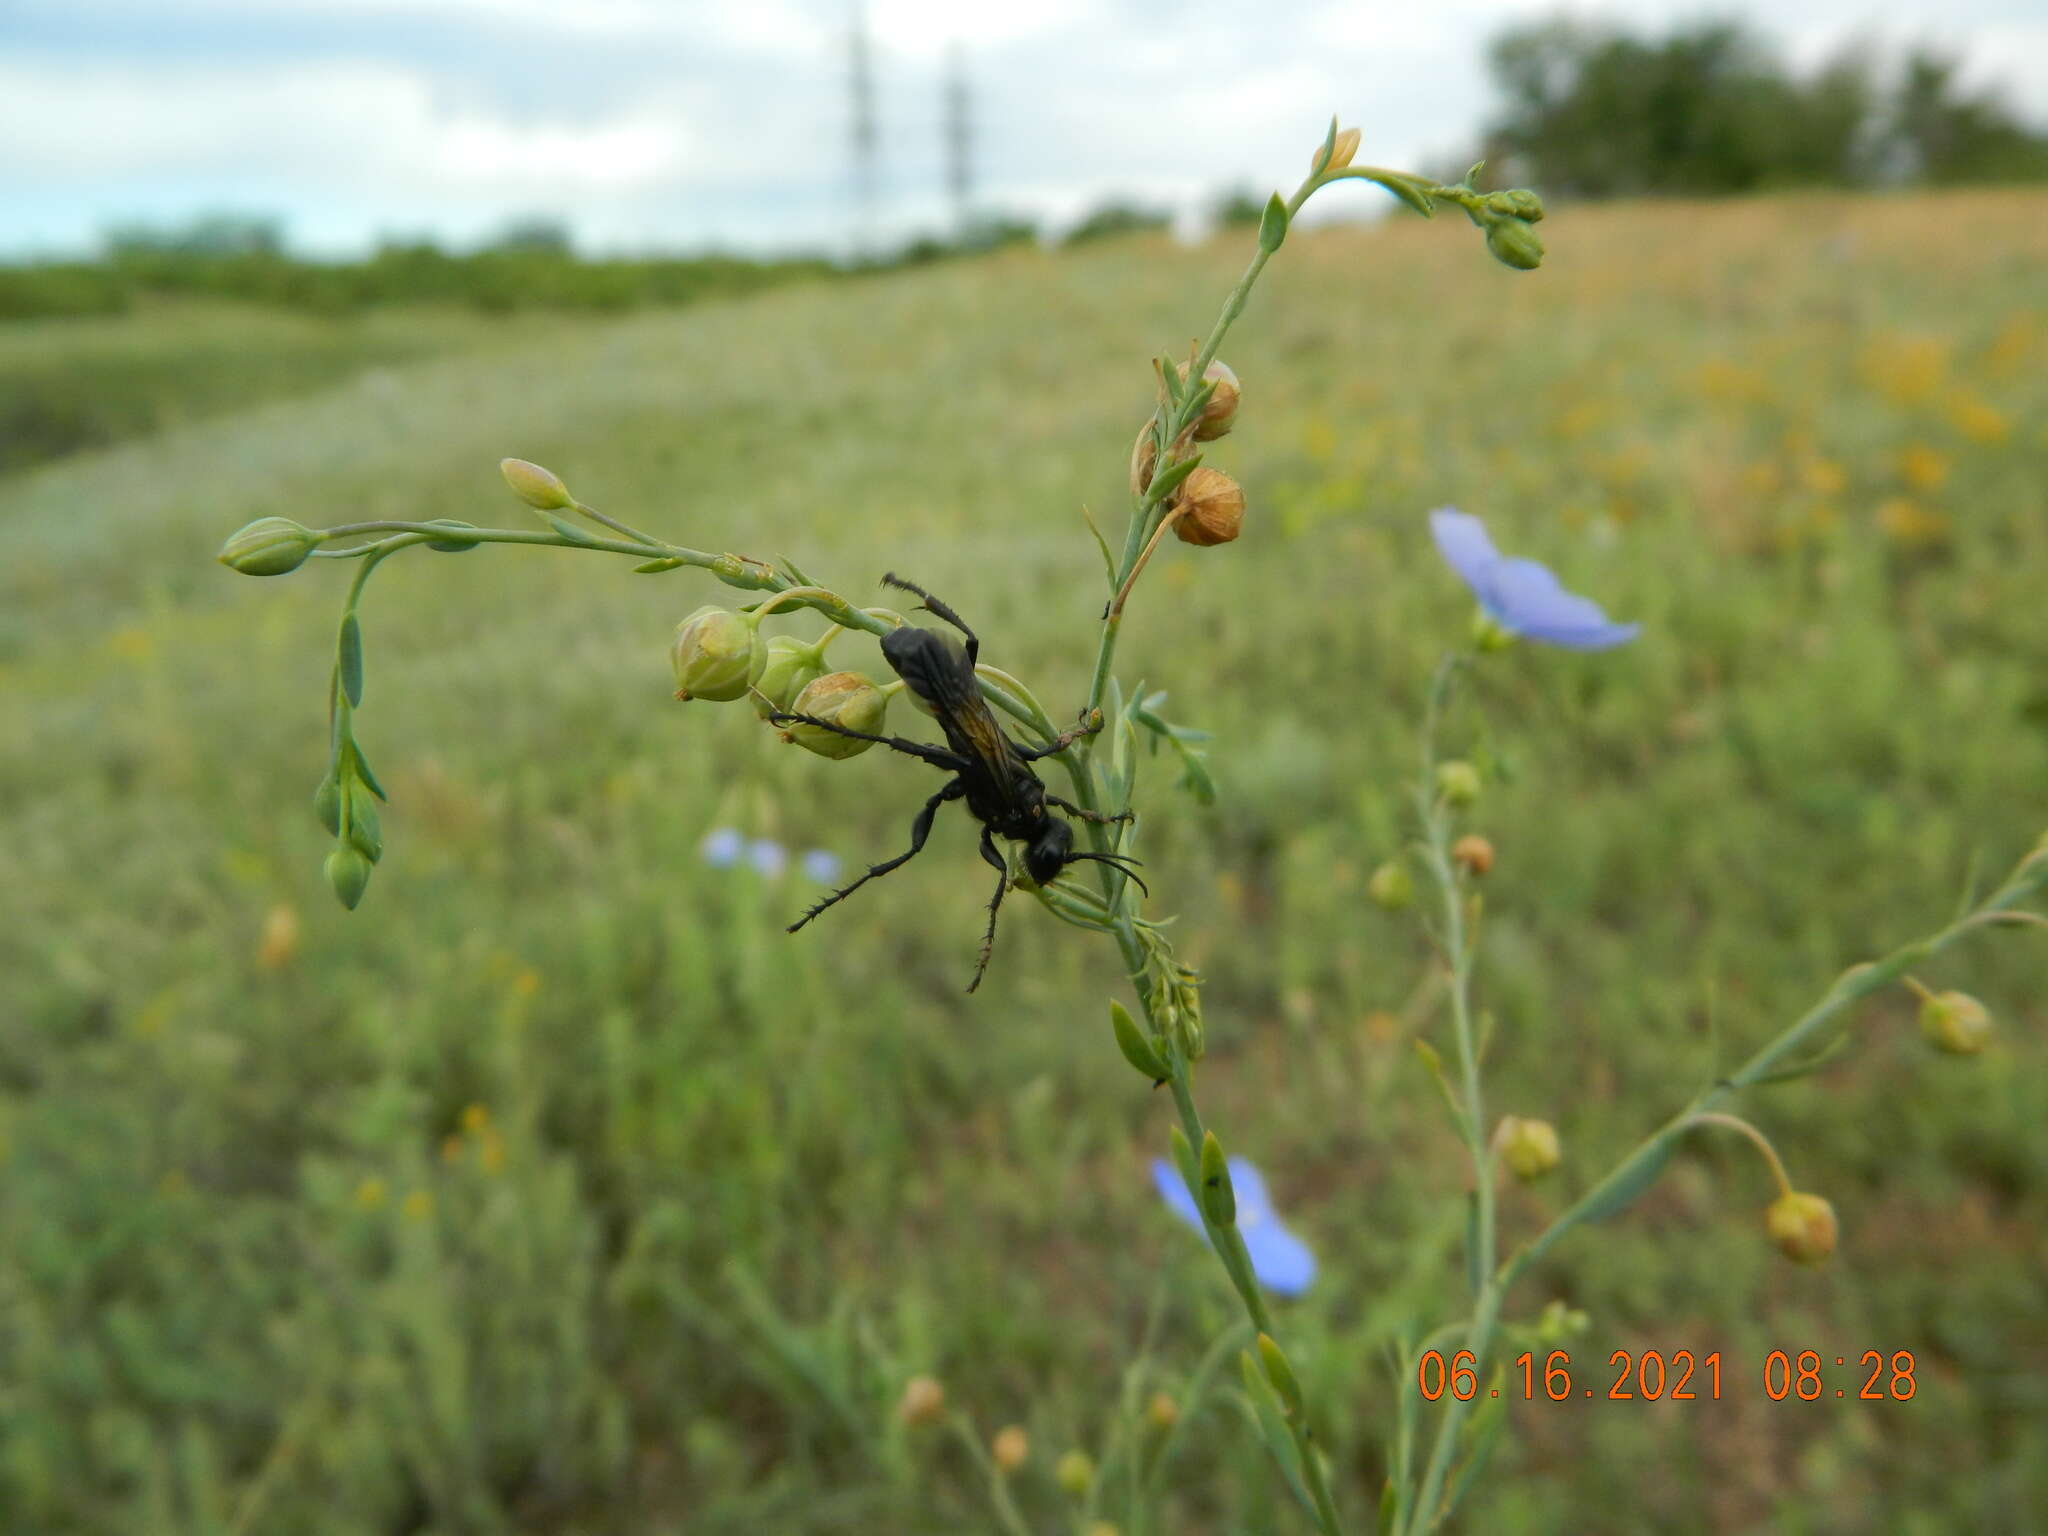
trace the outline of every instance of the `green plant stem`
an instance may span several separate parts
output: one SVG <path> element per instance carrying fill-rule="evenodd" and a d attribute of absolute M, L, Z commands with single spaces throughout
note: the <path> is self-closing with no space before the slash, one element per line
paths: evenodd
<path fill-rule="evenodd" d="M 1443 900 L 1443 948 L 1450 981 L 1450 1002 L 1462 1084 L 1462 1127 L 1471 1163 L 1476 1213 L 1468 1262 L 1471 1273 L 1480 1278 L 1465 1346 L 1475 1357 L 1474 1371 L 1484 1380 L 1487 1363 L 1485 1357 L 1502 1298 L 1495 1276 L 1495 1197 L 1471 1004 L 1472 942 L 1467 933 L 1463 897 L 1450 851 L 1451 809 L 1436 792 L 1437 737 L 1463 657 L 1453 652 L 1442 659 L 1433 677 L 1425 710 L 1417 801 L 1424 832 L 1423 858 Z M 1418 1496 L 1409 1510 L 1409 1530 L 1426 1530 L 1434 1521 L 1430 1513 L 1440 1497 L 1469 1405 L 1454 1398 L 1441 1419 Z"/>
<path fill-rule="evenodd" d="M 2024 858 L 2008 881 L 1962 917 L 1928 937 L 1908 943 L 1880 959 L 1845 971 L 1815 1004 L 1732 1073 L 1705 1088 L 1484 1282 L 1466 1338 L 1483 1379 L 1485 1352 L 1505 1297 L 1528 1268 L 1571 1228 L 1610 1213 L 1617 1197 L 1632 1198 L 1665 1160 L 1679 1136 L 1748 1089 L 1768 1082 L 1856 1004 L 1889 986 L 1974 929 L 2025 915 L 2013 911 L 2048 888 L 2048 848 Z M 1435 1508 L 1469 1403 L 1453 1402 L 1444 1415 L 1428 1471 L 1405 1530 L 1427 1532 L 1449 1515 L 1453 1504 Z"/>
<path fill-rule="evenodd" d="M 1975 929 L 2017 917 L 2016 909 L 2048 889 L 2048 850 L 2038 850 L 2022 861 L 2007 882 L 1977 904 L 1968 914 L 1926 938 L 1910 942 L 1878 960 L 1847 969 L 1815 1004 L 1732 1073 L 1701 1090 L 1687 1105 L 1634 1149 L 1618 1166 L 1511 1258 L 1500 1273 L 1500 1289 L 1509 1287 L 1564 1234 L 1596 1213 L 1615 1190 L 1625 1189 L 1656 1160 L 1668 1155 L 1672 1143 L 1698 1115 L 1718 1110 L 1749 1088 L 1766 1082 L 1856 1004 L 1900 980 L 1907 973 Z"/>
<path fill-rule="evenodd" d="M 1022 1516 L 1010 1494 L 1007 1476 L 998 1469 L 969 1421 L 962 1415 L 955 1414 L 949 1421 L 969 1455 L 988 1479 L 990 1498 L 1003 1529 L 1013 1536 L 1033 1536 Z"/>

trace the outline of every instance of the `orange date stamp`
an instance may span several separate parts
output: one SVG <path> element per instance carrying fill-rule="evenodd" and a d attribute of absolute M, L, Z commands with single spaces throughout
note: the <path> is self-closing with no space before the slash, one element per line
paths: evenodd
<path fill-rule="evenodd" d="M 1577 1399 L 1629 1402 L 1720 1400 L 1724 1394 L 1724 1356 L 1719 1350 L 1697 1357 L 1693 1351 L 1614 1350 L 1589 1386 L 1567 1351 L 1555 1350 L 1540 1358 L 1531 1350 L 1518 1355 L 1496 1385 L 1484 1389 L 1487 1397 L 1561 1403 Z M 1827 1356 L 1815 1350 L 1792 1351 L 1771 1350 L 1753 1376 L 1755 1384 L 1770 1401 L 1816 1401 L 1825 1399 L 1906 1402 L 1916 1394 L 1914 1355 L 1909 1351 L 1865 1350 L 1858 1356 Z M 1447 1358 L 1440 1350 L 1428 1350 L 1417 1361 L 1417 1388 L 1426 1401 L 1437 1402 L 1447 1394 L 1463 1402 L 1482 1395 L 1473 1353 L 1461 1350 Z M 1731 1375 L 1728 1392 L 1741 1390 Z"/>

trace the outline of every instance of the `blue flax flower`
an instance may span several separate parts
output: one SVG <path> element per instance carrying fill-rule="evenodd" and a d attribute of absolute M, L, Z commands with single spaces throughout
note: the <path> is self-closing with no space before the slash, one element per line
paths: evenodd
<path fill-rule="evenodd" d="M 1274 1213 L 1263 1177 L 1248 1160 L 1234 1156 L 1227 1160 L 1236 1206 L 1236 1221 L 1257 1279 L 1266 1289 L 1278 1295 L 1292 1297 L 1304 1293 L 1317 1272 L 1314 1256 L 1304 1241 L 1288 1230 Z M 1166 1159 L 1155 1159 L 1151 1165 L 1155 1187 L 1170 1210 L 1198 1232 L 1206 1231 L 1197 1206 L 1178 1170 Z"/>
<path fill-rule="evenodd" d="M 802 868 L 807 877 L 818 884 L 831 885 L 838 879 L 842 864 L 837 856 L 824 849 L 812 848 L 802 855 Z"/>
<path fill-rule="evenodd" d="M 700 853 L 706 863 L 715 868 L 729 868 L 736 864 L 744 853 L 745 839 L 737 829 L 729 826 L 721 826 L 708 833 L 700 844 Z"/>
<path fill-rule="evenodd" d="M 1474 593 L 1484 611 L 1505 630 L 1522 637 L 1570 649 L 1597 650 L 1624 644 L 1639 635 L 1639 624 L 1613 624 L 1595 602 L 1566 591 L 1548 568 L 1533 560 L 1503 557 L 1495 548 L 1479 518 L 1445 506 L 1429 513 L 1432 534 L 1443 557 Z"/>

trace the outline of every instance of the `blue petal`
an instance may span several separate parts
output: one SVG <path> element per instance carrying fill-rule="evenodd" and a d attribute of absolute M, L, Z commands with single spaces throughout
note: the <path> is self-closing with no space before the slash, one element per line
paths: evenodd
<path fill-rule="evenodd" d="M 745 841 L 741 833 L 733 827 L 719 827 L 708 833 L 700 845 L 700 852 L 705 862 L 715 868 L 730 867 L 738 861 L 744 851 Z"/>
<path fill-rule="evenodd" d="M 1431 530 L 1440 553 L 1453 570 L 1483 599 L 1488 574 L 1501 558 L 1479 518 L 1444 506 L 1429 513 Z"/>
<path fill-rule="evenodd" d="M 1305 1242 L 1274 1220 L 1250 1228 L 1240 1227 L 1254 1273 L 1261 1285 L 1278 1295 L 1294 1297 L 1306 1291 L 1316 1275 L 1315 1258 Z"/>
<path fill-rule="evenodd" d="M 1296 1296 L 1305 1291 L 1317 1272 L 1314 1256 L 1305 1243 L 1282 1224 L 1272 1210 L 1266 1184 L 1257 1169 L 1246 1159 L 1234 1157 L 1227 1159 L 1237 1206 L 1237 1224 L 1258 1282 L 1277 1295 Z M 1206 1231 L 1194 1199 L 1174 1164 L 1165 1159 L 1154 1159 L 1151 1168 L 1154 1184 L 1169 1210 L 1197 1232 Z"/>
<path fill-rule="evenodd" d="M 1639 634 L 1639 625 L 1614 625 L 1594 601 L 1566 591 L 1553 573 L 1539 562 L 1523 559 L 1496 560 L 1477 590 L 1483 605 L 1506 628 L 1527 638 L 1574 649 L 1601 649 L 1624 643 Z"/>

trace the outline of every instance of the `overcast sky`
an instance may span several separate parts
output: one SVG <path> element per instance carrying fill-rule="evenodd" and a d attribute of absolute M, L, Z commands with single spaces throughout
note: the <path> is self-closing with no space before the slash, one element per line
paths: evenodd
<path fill-rule="evenodd" d="M 381 235 L 427 233 L 454 244 L 480 239 L 520 213 L 562 217 L 587 249 L 844 246 L 851 218 L 846 41 L 851 0 L 0 0 L 0 253 L 86 250 L 110 222 L 178 220 L 207 209 L 278 214 L 294 246 L 330 255 L 363 251 Z M 940 91 L 948 46 L 961 46 L 973 94 L 977 201 L 1057 222 L 1116 192 L 1192 210 L 1225 183 L 1292 184 L 1332 110 L 1363 128 L 1367 156 L 1381 164 L 1433 163 L 1472 143 L 1492 103 L 1483 63 L 1483 41 L 1508 22 L 1554 14 L 1552 0 L 1235 0 L 1228 4 L 1085 0 L 869 0 L 880 126 L 883 225 L 895 234 L 943 224 Z M 1997 82 L 2031 120 L 2048 123 L 2048 5 L 2042 0 L 1723 0 L 1716 12 L 1751 18 L 1803 62 L 1860 33 L 1892 47 L 1925 40 L 1962 55 L 1972 82 Z M 1575 11 L 1657 29 L 1702 7 L 1679 0 L 1640 0 Z M 1380 194 L 1355 187 L 1355 211 Z"/>

